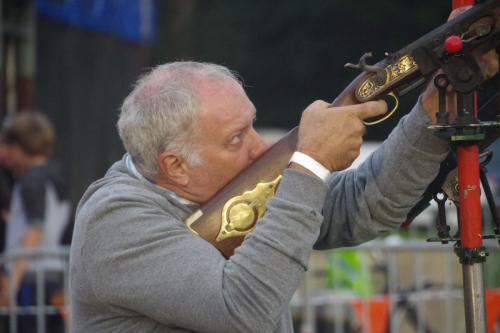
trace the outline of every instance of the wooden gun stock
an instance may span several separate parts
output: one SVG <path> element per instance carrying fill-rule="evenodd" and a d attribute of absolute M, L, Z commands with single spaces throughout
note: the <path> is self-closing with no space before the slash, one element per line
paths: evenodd
<path fill-rule="evenodd" d="M 468 47 L 477 53 L 494 48 L 498 45 L 500 26 L 500 0 L 493 0 L 476 6 L 457 18 L 441 26 L 399 51 L 392 54 L 373 66 L 359 66 L 364 70 L 331 104 L 335 107 L 356 104 L 380 98 L 392 92 L 396 95 L 401 95 L 412 89 L 423 80 L 430 78 L 436 70 L 442 68 L 446 71 L 447 56 L 442 46 L 445 39 L 452 34 L 462 36 L 471 31 L 478 22 L 489 27 L 488 33 L 469 43 Z M 185 221 L 188 228 L 215 246 L 227 258 L 231 256 L 247 234 L 254 229 L 258 220 L 264 213 L 267 200 L 273 195 L 282 172 L 288 166 L 290 158 L 296 148 L 298 137 L 298 128 L 296 127 L 267 151 L 251 165 L 215 194 L 213 198 Z M 477 80 L 483 80 L 480 76 Z"/>

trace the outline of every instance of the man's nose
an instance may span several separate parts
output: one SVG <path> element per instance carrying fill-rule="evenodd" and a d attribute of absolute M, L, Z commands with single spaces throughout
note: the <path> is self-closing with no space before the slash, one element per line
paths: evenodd
<path fill-rule="evenodd" d="M 250 133 L 251 137 L 251 145 L 252 145 L 250 149 L 250 159 L 252 162 L 265 152 L 268 148 L 268 146 L 260 135 L 252 128 Z"/>

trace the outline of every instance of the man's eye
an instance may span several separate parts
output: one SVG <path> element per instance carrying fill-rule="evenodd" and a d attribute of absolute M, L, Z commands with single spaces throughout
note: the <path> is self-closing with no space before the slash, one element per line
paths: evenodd
<path fill-rule="evenodd" d="M 241 135 L 236 135 L 233 137 L 232 138 L 230 142 L 231 145 L 235 145 L 240 143 L 241 141 Z"/>

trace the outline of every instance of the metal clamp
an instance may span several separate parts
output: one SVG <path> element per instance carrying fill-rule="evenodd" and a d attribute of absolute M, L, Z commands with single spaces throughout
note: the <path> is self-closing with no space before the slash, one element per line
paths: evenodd
<path fill-rule="evenodd" d="M 459 258 L 460 263 L 466 265 L 472 265 L 476 263 L 481 263 L 486 261 L 486 257 L 489 255 L 488 250 L 484 247 L 472 248 L 461 248 L 460 242 L 456 242 L 454 251 Z"/>

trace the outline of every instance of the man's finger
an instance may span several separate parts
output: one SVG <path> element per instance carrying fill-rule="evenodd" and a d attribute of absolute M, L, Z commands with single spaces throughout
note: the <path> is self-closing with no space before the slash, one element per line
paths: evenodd
<path fill-rule="evenodd" d="M 372 101 L 357 105 L 356 113 L 359 118 L 359 119 L 363 120 L 365 119 L 374 117 L 379 116 L 387 112 L 387 105 L 385 101 L 381 100 L 377 101 Z"/>

